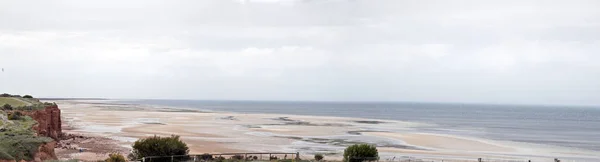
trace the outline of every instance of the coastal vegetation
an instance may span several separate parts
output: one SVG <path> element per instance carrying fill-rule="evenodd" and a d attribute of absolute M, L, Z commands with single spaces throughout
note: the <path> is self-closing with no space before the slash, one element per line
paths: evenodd
<path fill-rule="evenodd" d="M 320 161 L 325 157 L 321 154 L 316 154 L 314 157 L 314 158 L 316 161 Z"/>
<path fill-rule="evenodd" d="M 4 94 L 0 94 L 0 105 L 2 105 L 2 110 L 26 110 L 24 111 L 39 110 L 43 109 L 47 106 L 52 106 L 57 104 L 54 103 L 43 103 L 38 100 L 38 99 L 34 98 L 30 95 L 25 95 L 22 97 L 19 95 L 14 95 L 6 93 L 2 93 Z"/>
<path fill-rule="evenodd" d="M 29 103 L 23 100 L 20 99 L 22 98 L 10 97 L 0 97 L 0 104 L 3 105 L 7 105 L 7 104 L 12 106 L 13 107 L 25 106 L 29 104 Z"/>
<path fill-rule="evenodd" d="M 0 159 L 13 160 L 19 161 L 23 160 L 27 161 L 32 160 L 33 156 L 37 152 L 40 145 L 53 141 L 51 138 L 45 137 L 40 137 L 36 136 L 32 128 L 37 122 L 28 116 L 21 116 L 16 113 L 13 113 L 8 116 L 12 116 L 8 119 L 10 120 L 0 121 L 0 125 L 2 125 L 0 129 Z M 6 116 L 3 111 L 1 115 Z"/>
<path fill-rule="evenodd" d="M 343 158 L 344 162 L 354 162 L 371 161 L 375 161 L 379 159 L 378 152 L 378 151 L 375 146 L 367 144 L 357 144 L 350 146 L 345 149 L 344 152 Z"/>
<path fill-rule="evenodd" d="M 124 156 L 118 153 L 111 153 L 110 155 L 109 153 L 109 158 L 106 159 L 105 162 L 125 162 L 127 161 Z"/>
<path fill-rule="evenodd" d="M 173 135 L 169 137 L 161 137 L 154 135 L 156 136 L 145 138 L 140 139 L 135 141 L 132 147 L 133 150 L 129 157 L 132 160 L 140 159 L 144 157 L 155 156 L 166 156 L 183 155 L 187 155 L 189 151 L 188 145 L 181 141 L 179 136 Z"/>
<path fill-rule="evenodd" d="M 5 93 L 0 95 L 0 105 L 3 105 L 0 114 L 0 160 L 12 160 L 21 161 L 19 160 L 31 161 L 41 145 L 53 141 L 53 139 L 46 137 L 39 137 L 33 129 L 37 122 L 29 116 L 27 116 L 21 112 L 22 108 L 30 106 L 32 110 L 37 109 L 37 105 L 43 106 L 44 104 L 39 102 L 35 99 L 32 98 L 28 99 L 24 99 L 17 95 L 12 95 Z"/>

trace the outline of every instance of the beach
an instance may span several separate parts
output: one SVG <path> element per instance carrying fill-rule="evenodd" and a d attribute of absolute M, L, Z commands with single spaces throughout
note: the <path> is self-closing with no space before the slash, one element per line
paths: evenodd
<path fill-rule="evenodd" d="M 345 117 L 309 116 L 305 115 L 214 112 L 178 107 L 155 106 L 131 104 L 124 104 L 108 100 L 58 100 L 46 102 L 57 102 L 62 112 L 63 126 L 70 128 L 63 131 L 69 134 L 80 134 L 89 137 L 100 138 L 109 143 L 119 152 L 127 153 L 134 141 L 140 138 L 157 135 L 162 136 L 178 135 L 190 147 L 190 154 L 253 152 L 299 152 L 302 159 L 312 159 L 314 154 L 325 154 L 325 160 L 341 160 L 344 148 L 354 143 L 367 143 L 377 145 L 381 160 L 418 159 L 452 161 L 485 159 L 551 161 L 555 158 L 578 161 L 600 161 L 600 152 L 590 150 L 508 141 L 494 140 L 440 133 L 421 132 L 419 128 L 430 127 L 431 123 Z M 88 158 L 88 160 L 102 160 L 110 149 L 99 152 L 90 147 L 87 152 L 57 151 L 57 155 L 62 153 L 61 158 Z"/>

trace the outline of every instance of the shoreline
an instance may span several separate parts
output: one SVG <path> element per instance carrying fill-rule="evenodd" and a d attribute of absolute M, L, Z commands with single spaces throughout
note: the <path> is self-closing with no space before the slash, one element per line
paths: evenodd
<path fill-rule="evenodd" d="M 168 135 L 173 134 L 180 135 L 190 148 L 190 154 L 233 152 L 282 151 L 301 152 L 303 159 L 312 159 L 311 155 L 317 153 L 327 154 L 326 159 L 331 160 L 339 160 L 345 146 L 355 143 L 371 143 L 379 146 L 381 159 L 405 156 L 417 157 L 417 159 L 444 159 L 449 160 L 478 157 L 485 158 L 535 160 L 550 160 L 554 158 L 569 159 L 600 159 L 594 151 L 578 152 L 563 148 L 556 150 L 547 150 L 543 148 L 515 145 L 509 142 L 441 134 L 417 132 L 416 128 L 424 126 L 435 126 L 431 124 L 401 121 L 360 118 L 316 116 L 281 114 L 261 114 L 226 112 L 209 112 L 176 107 L 111 103 L 115 101 L 100 102 L 95 99 L 92 104 L 82 100 L 71 100 L 67 101 L 56 101 L 63 112 L 66 123 L 76 127 L 66 133 L 79 133 L 103 137 L 110 137 L 122 146 L 129 146 L 135 139 L 152 135 Z"/>

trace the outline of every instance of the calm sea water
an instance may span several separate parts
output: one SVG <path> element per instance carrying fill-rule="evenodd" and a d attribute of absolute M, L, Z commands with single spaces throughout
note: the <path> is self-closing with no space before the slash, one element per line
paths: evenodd
<path fill-rule="evenodd" d="M 276 102 L 254 101 L 208 101 L 186 100 L 137 100 L 135 101 L 122 101 L 123 103 L 195 108 L 206 110 L 248 113 L 265 113 L 349 117 L 394 120 L 417 122 L 433 124 L 436 126 L 420 128 L 426 132 L 445 133 L 461 135 L 468 135 L 491 139 L 554 145 L 600 151 L 600 108 L 587 107 L 531 106 L 459 104 L 417 103 L 365 103 L 343 102 Z"/>

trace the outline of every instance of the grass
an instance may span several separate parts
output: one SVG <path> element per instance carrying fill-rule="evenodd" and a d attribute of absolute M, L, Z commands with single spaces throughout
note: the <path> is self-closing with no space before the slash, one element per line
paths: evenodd
<path fill-rule="evenodd" d="M 26 111 L 39 110 L 43 109 L 51 103 L 44 103 L 40 102 L 36 99 L 23 98 L 15 97 L 0 97 L 0 106 L 3 106 L 4 104 L 8 104 L 12 106 L 14 110 L 24 110 Z"/>
<path fill-rule="evenodd" d="M 29 104 L 29 105 L 40 104 L 41 102 L 40 103 L 38 99 L 30 98 L 14 98 L 20 100 Z"/>
<path fill-rule="evenodd" d="M 12 107 L 27 106 L 31 104 L 32 103 L 26 102 L 26 101 L 11 97 L 0 97 L 0 106 L 7 104 L 11 105 Z"/>
<path fill-rule="evenodd" d="M 37 137 L 31 127 L 38 123 L 29 116 L 25 116 L 18 120 L 11 120 L 12 123 L 4 123 L 1 125 L 5 128 L 0 129 L 0 159 L 14 160 L 18 161 L 22 160 L 31 161 L 40 145 L 53 141 L 51 138 L 45 137 Z M 6 116 L 3 111 L 0 115 Z"/>

